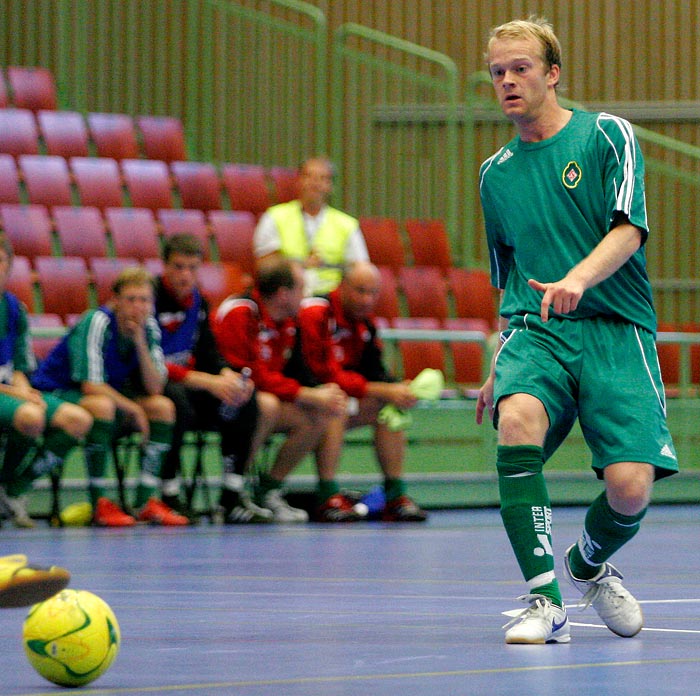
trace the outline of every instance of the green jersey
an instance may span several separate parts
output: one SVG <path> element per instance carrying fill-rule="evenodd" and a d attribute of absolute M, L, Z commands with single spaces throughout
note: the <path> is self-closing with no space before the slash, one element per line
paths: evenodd
<path fill-rule="evenodd" d="M 553 137 L 539 142 L 524 142 L 517 136 L 481 165 L 480 190 L 489 248 L 492 284 L 504 291 L 501 316 L 540 314 L 541 294 L 528 286 L 528 278 L 545 283 L 558 281 L 593 250 L 621 216 L 643 231 L 642 245 L 622 267 L 608 278 L 585 292 L 576 310 L 564 317 L 571 318 L 605 316 L 621 319 L 655 332 L 656 321 L 643 246 L 648 234 L 644 187 L 644 162 L 631 126 L 625 119 L 606 114 L 574 110 L 569 123 Z"/>

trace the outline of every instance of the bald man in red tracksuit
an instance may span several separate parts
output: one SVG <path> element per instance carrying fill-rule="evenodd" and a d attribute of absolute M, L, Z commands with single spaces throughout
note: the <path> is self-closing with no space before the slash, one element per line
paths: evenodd
<path fill-rule="evenodd" d="M 383 515 L 384 521 L 424 521 L 427 516 L 406 493 L 403 471 L 405 448 L 405 434 L 401 431 L 391 431 L 376 419 L 384 404 L 391 403 L 406 410 L 416 405 L 416 399 L 410 390 L 407 382 L 397 382 L 385 368 L 382 358 L 382 347 L 373 318 L 373 310 L 380 290 L 380 276 L 376 267 L 368 262 L 356 262 L 348 267 L 339 287 L 326 298 L 311 298 L 304 300 L 297 320 L 301 333 L 302 354 L 305 365 L 311 370 L 314 379 L 321 383 L 335 383 L 351 398 L 357 399 L 357 412 L 349 417 L 345 429 L 366 425 L 375 425 L 375 453 L 385 478 L 384 484 L 387 503 Z"/>

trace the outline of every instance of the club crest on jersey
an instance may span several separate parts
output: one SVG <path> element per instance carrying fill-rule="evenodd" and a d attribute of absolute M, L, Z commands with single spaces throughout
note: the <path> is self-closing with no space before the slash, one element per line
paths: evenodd
<path fill-rule="evenodd" d="M 577 187 L 582 177 L 582 172 L 580 166 L 574 161 L 570 161 L 566 166 L 562 174 L 562 181 L 565 186 L 570 189 L 573 189 Z"/>

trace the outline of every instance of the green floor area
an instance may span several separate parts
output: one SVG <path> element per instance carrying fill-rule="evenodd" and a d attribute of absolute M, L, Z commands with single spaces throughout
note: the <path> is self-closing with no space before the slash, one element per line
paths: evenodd
<path fill-rule="evenodd" d="M 475 422 L 475 400 L 444 400 L 436 404 L 422 405 L 413 411 L 413 423 L 407 432 L 408 446 L 405 468 L 411 494 L 428 508 L 497 505 L 497 486 L 494 468 L 496 441 L 495 432 L 490 424 L 477 426 Z M 700 502 L 700 399 L 675 399 L 669 402 L 668 417 L 681 465 L 681 473 L 657 483 L 653 502 Z M 546 472 L 553 504 L 580 504 L 590 501 L 602 488 L 590 468 L 590 456 L 577 426 L 567 441 L 547 464 Z M 374 458 L 371 428 L 363 428 L 348 433 L 340 470 L 341 484 L 349 488 L 367 490 L 380 481 L 379 471 Z M 81 453 L 76 453 L 67 463 L 64 477 L 63 496 L 67 503 L 84 497 L 84 468 Z M 311 491 L 315 486 L 314 463 L 309 457 L 290 477 L 289 488 L 295 492 Z M 213 489 L 219 484 L 220 464 L 215 440 L 206 453 L 206 475 Z M 34 496 L 32 508 L 44 509 L 47 505 L 48 480 L 39 483 L 44 495 Z M 193 452 L 189 447 L 184 456 L 184 467 L 188 473 L 193 467 Z M 264 457 L 274 457 L 274 444 Z M 128 475 L 133 478 L 137 471 L 131 470 Z"/>

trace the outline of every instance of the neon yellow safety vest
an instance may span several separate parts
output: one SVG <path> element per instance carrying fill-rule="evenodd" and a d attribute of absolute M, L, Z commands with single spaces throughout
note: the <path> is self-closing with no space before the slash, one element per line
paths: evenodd
<path fill-rule="evenodd" d="M 329 206 L 325 210 L 324 219 L 313 241 L 313 250 L 327 266 L 316 269 L 315 293 L 326 294 L 337 287 L 341 279 L 347 244 L 351 235 L 359 225 L 358 220 L 343 212 Z M 312 252 L 304 228 L 300 200 L 295 200 L 276 205 L 267 210 L 278 228 L 280 239 L 280 250 L 286 257 L 304 261 Z"/>

